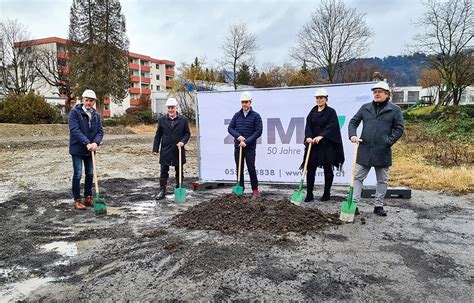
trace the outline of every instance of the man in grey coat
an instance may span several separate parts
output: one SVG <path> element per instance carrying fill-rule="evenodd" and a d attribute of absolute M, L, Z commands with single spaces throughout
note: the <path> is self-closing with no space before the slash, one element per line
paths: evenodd
<path fill-rule="evenodd" d="M 404 129 L 403 117 L 400 108 L 389 101 L 390 97 L 390 92 L 388 84 L 382 81 L 375 84 L 372 89 L 373 95 L 373 102 L 364 104 L 350 121 L 348 128 L 348 132 L 351 142 L 360 144 L 358 151 L 355 172 L 353 200 L 357 204 L 360 200 L 363 183 L 371 168 L 374 167 L 376 174 L 377 184 L 374 205 L 374 213 L 381 216 L 386 216 L 387 214 L 383 207 L 384 199 L 387 189 L 389 167 L 392 165 L 392 155 L 391 146 L 402 136 Z M 363 122 L 362 132 L 360 137 L 357 136 L 357 129 L 361 122 Z M 355 213 L 358 214 L 358 208 Z"/>

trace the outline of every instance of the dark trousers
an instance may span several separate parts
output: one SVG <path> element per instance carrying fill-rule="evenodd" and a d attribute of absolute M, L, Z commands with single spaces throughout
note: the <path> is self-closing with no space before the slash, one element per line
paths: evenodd
<path fill-rule="evenodd" d="M 243 148 L 242 153 L 241 171 L 240 178 L 240 186 L 244 188 L 244 162 L 246 162 L 248 172 L 250 177 L 251 185 L 252 189 L 258 189 L 258 182 L 255 165 L 256 153 L 256 149 Z M 237 170 L 238 172 L 238 167 L 239 159 L 240 147 L 234 149 L 234 156 Z"/>
<path fill-rule="evenodd" d="M 334 174 L 332 169 L 332 165 L 328 164 L 323 166 L 325 179 L 324 188 L 324 192 L 329 194 L 333 182 Z M 308 193 L 312 193 L 313 189 L 314 189 L 315 177 L 317 166 L 313 164 L 308 163 L 307 174 L 307 191 Z"/>
<path fill-rule="evenodd" d="M 166 165 L 161 165 L 160 174 L 160 187 L 166 187 L 167 181 L 169 177 L 169 172 L 170 166 Z M 174 166 L 175 170 L 175 174 L 176 186 L 177 188 L 179 185 L 179 166 Z M 182 178 L 184 181 L 183 167 L 182 165 Z"/>
<path fill-rule="evenodd" d="M 93 164 L 91 156 L 72 155 L 73 168 L 72 189 L 73 196 L 75 200 L 81 199 L 80 190 L 80 183 L 82 175 L 83 164 L 84 164 L 85 170 L 84 196 L 92 196 L 93 171 Z"/>

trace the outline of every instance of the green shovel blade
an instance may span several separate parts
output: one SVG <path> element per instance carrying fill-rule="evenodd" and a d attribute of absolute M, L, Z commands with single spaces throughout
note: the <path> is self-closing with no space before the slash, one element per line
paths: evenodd
<path fill-rule="evenodd" d="M 302 189 L 303 187 L 303 178 L 302 180 L 301 178 L 299 187 L 296 191 L 295 189 L 291 197 L 291 203 L 298 205 L 303 201 L 304 197 L 304 193 Z"/>
<path fill-rule="evenodd" d="M 185 202 L 186 200 L 186 190 L 184 188 L 180 187 L 179 187 L 175 189 L 175 202 L 181 204 Z"/>
<path fill-rule="evenodd" d="M 294 191 L 291 197 L 291 202 L 296 205 L 299 205 L 304 199 L 304 192 L 301 190 L 294 190 Z"/>
<path fill-rule="evenodd" d="M 233 187 L 233 191 L 232 192 L 238 196 L 242 196 L 243 194 L 243 187 L 239 185 L 237 185 Z"/>
<path fill-rule="evenodd" d="M 353 222 L 354 220 L 357 204 L 353 202 L 352 197 L 353 199 L 353 187 L 351 186 L 349 191 L 349 195 L 348 200 L 343 200 L 341 207 L 340 216 L 339 220 L 346 222 Z"/>
<path fill-rule="evenodd" d="M 107 213 L 107 209 L 105 203 L 105 199 L 100 197 L 98 193 L 95 198 L 93 200 L 94 211 L 96 215 L 106 215 Z"/>

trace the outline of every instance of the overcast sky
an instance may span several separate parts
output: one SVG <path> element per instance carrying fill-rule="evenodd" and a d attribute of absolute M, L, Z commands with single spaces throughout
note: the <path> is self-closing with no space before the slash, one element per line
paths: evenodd
<path fill-rule="evenodd" d="M 226 33 L 231 25 L 241 22 L 246 23 L 249 30 L 257 36 L 259 49 L 256 55 L 256 63 L 258 68 L 268 63 L 279 65 L 292 61 L 289 55 L 291 47 L 295 45 L 297 34 L 309 19 L 311 14 L 319 6 L 320 0 L 307 1 L 299 0 L 161 0 L 122 0 L 121 4 L 127 23 L 127 32 L 130 42 L 130 51 L 161 59 L 173 60 L 179 65 L 183 62 L 190 62 L 197 56 L 205 59 L 208 64 L 216 66 L 216 59 L 222 56 L 221 44 Z M 358 12 L 366 14 L 367 23 L 375 34 L 371 41 L 367 57 L 379 57 L 404 54 L 406 45 L 419 30 L 413 23 L 423 15 L 423 7 L 420 0 L 345 0 L 346 4 L 357 9 Z M 66 38 L 69 24 L 69 11 L 72 0 L 0 0 L 0 19 L 15 19 L 27 26 L 32 38 L 58 37 Z"/>

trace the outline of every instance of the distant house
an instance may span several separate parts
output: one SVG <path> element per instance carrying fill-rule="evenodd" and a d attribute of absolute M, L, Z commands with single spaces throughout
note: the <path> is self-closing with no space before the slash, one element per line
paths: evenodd
<path fill-rule="evenodd" d="M 391 91 L 392 97 L 392 102 L 398 105 L 403 108 L 405 108 L 416 103 L 417 101 L 422 100 L 427 104 L 436 104 L 439 102 L 440 98 L 446 92 L 436 87 L 432 87 L 424 88 L 421 86 L 399 86 L 401 87 L 394 86 Z M 460 105 L 470 104 L 474 104 L 474 86 L 468 86 L 463 93 L 460 101 Z"/>

